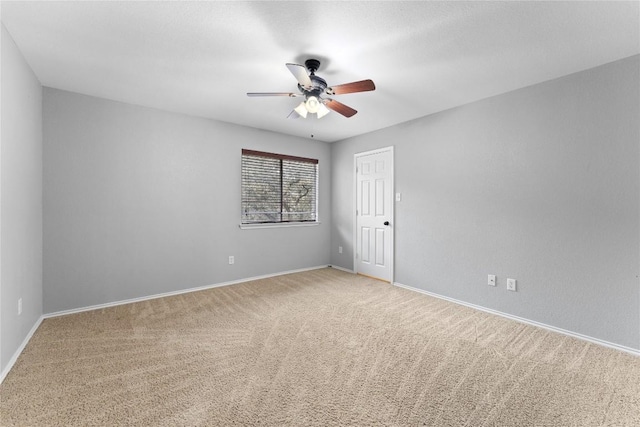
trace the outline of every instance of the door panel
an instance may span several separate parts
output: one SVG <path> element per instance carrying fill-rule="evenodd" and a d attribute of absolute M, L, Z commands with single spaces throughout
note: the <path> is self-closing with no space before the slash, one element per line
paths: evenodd
<path fill-rule="evenodd" d="M 376 265 L 380 266 L 384 266 L 385 264 L 384 248 L 385 242 L 385 230 L 377 227 L 376 232 L 376 240 L 375 244 L 376 252 Z"/>
<path fill-rule="evenodd" d="M 375 186 L 376 184 L 376 189 L 375 200 L 376 200 L 375 207 L 376 205 L 375 211 L 376 216 L 385 216 L 385 202 L 384 195 L 385 197 L 384 191 L 385 181 L 380 179 L 376 179 Z"/>
<path fill-rule="evenodd" d="M 370 182 L 368 181 L 362 181 L 361 185 L 362 187 L 361 191 L 361 195 L 362 201 L 361 199 L 362 213 L 364 215 L 370 215 Z"/>
<path fill-rule="evenodd" d="M 361 256 L 362 262 L 366 263 L 370 263 L 370 229 L 367 227 L 362 227 L 361 238 Z"/>
<path fill-rule="evenodd" d="M 393 158 L 391 149 L 367 154 L 356 155 L 356 246 L 356 272 L 388 281 L 392 280 L 392 219 L 393 206 L 392 187 Z"/>

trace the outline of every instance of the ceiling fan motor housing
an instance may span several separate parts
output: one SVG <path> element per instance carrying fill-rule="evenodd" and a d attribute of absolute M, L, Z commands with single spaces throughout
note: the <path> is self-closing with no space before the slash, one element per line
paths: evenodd
<path fill-rule="evenodd" d="M 326 81 L 322 78 L 313 74 L 309 76 L 312 86 L 310 89 L 306 89 L 299 84 L 298 85 L 301 92 L 304 93 L 306 97 L 310 96 L 314 96 L 318 97 L 325 92 L 327 85 Z"/>
<path fill-rule="evenodd" d="M 312 84 L 311 88 L 306 89 L 299 84 L 298 86 L 300 90 L 304 93 L 306 99 L 313 96 L 319 99 L 321 94 L 325 92 L 327 85 L 326 81 L 320 77 L 315 75 L 315 71 L 319 69 L 320 65 L 320 61 L 316 59 L 309 59 L 305 61 L 305 66 L 308 70 L 310 74 L 309 77 Z"/>

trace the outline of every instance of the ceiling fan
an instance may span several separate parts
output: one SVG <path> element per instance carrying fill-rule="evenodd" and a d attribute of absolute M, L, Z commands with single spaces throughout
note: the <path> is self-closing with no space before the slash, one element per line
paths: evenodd
<path fill-rule="evenodd" d="M 356 114 L 356 110 L 331 98 L 324 98 L 320 96 L 325 94 L 330 96 L 337 95 L 375 90 L 375 83 L 371 80 L 364 80 L 328 87 L 326 81 L 315 74 L 320 65 L 320 61 L 316 59 L 309 59 L 305 61 L 305 65 L 286 63 L 287 67 L 297 80 L 300 93 L 288 92 L 251 92 L 246 94 L 250 97 L 271 96 L 304 97 L 304 100 L 289 114 L 288 118 L 307 117 L 308 113 L 317 114 L 317 118 L 323 117 L 332 110 L 348 118 Z"/>

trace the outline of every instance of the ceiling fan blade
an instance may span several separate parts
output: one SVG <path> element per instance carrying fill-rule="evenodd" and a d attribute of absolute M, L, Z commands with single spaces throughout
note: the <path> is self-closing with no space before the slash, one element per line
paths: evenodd
<path fill-rule="evenodd" d="M 287 63 L 286 66 L 294 76 L 302 87 L 307 88 L 312 88 L 312 83 L 310 79 L 306 69 L 303 65 Z"/>
<path fill-rule="evenodd" d="M 373 81 L 369 79 L 365 80 L 333 86 L 326 89 L 326 93 L 330 95 L 336 95 L 352 93 L 370 91 L 375 90 L 375 85 Z"/>
<path fill-rule="evenodd" d="M 328 99 L 323 103 L 326 107 L 348 118 L 351 117 L 357 113 L 356 110 L 346 105 L 332 99 Z"/>
<path fill-rule="evenodd" d="M 267 93 L 247 93 L 247 96 L 251 97 L 272 96 L 283 96 L 294 97 L 301 96 L 301 94 L 293 93 L 283 93 L 285 92 L 279 93 L 274 93 L 271 92 Z"/>

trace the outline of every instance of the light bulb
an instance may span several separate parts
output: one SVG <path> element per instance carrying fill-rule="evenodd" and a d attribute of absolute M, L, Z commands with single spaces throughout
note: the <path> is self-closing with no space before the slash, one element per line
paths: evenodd
<path fill-rule="evenodd" d="M 305 102 L 301 102 L 294 110 L 294 111 L 304 118 L 306 118 L 308 112 L 306 107 L 305 106 Z"/>
<path fill-rule="evenodd" d="M 315 96 L 309 96 L 306 101 L 305 106 L 306 104 L 306 109 L 311 113 L 317 113 L 320 104 L 318 100 Z"/>

